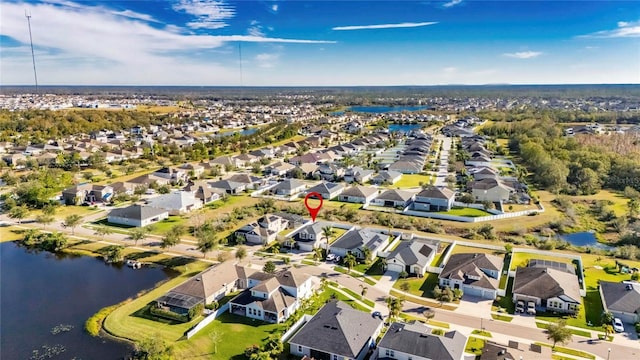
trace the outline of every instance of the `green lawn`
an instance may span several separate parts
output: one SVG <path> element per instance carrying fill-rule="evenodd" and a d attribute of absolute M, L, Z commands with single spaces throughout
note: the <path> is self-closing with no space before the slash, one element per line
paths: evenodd
<path fill-rule="evenodd" d="M 506 291 L 506 296 L 498 296 L 493 303 L 492 310 L 497 312 L 500 308 L 505 310 L 509 314 L 514 314 L 515 310 L 515 305 L 512 300 L 513 278 L 508 278 L 507 286 Z"/>
<path fill-rule="evenodd" d="M 187 226 L 187 218 L 180 216 L 169 216 L 169 218 L 163 220 L 158 222 L 154 223 L 151 228 L 151 234 L 159 235 L 163 235 L 169 231 L 173 226 L 180 224 Z"/>
<path fill-rule="evenodd" d="M 487 212 L 483 210 L 467 207 L 463 207 L 461 208 L 453 208 L 449 211 L 445 211 L 437 212 L 439 214 L 443 214 L 457 216 L 472 217 L 476 217 L 489 216 L 493 214 Z"/>
<path fill-rule="evenodd" d="M 381 262 L 380 258 L 376 258 L 376 260 L 372 263 L 365 264 L 363 263 L 359 264 L 354 267 L 354 270 L 365 274 L 378 280 L 384 275 L 384 273 Z"/>
<path fill-rule="evenodd" d="M 500 256 L 504 256 L 504 255 L 503 251 L 498 251 L 484 248 L 467 246 L 460 245 L 456 245 L 451 252 L 452 256 L 453 254 L 466 253 L 482 253 L 495 255 Z"/>
<path fill-rule="evenodd" d="M 419 187 L 423 184 L 429 184 L 431 180 L 431 175 L 413 174 L 403 174 L 400 180 L 394 184 L 388 187 L 393 188 L 412 188 Z"/>
<path fill-rule="evenodd" d="M 492 337 L 491 333 L 487 331 L 475 329 L 475 330 L 472 331 L 472 334 L 478 335 L 486 337 Z"/>
<path fill-rule="evenodd" d="M 352 276 L 352 277 L 361 279 L 365 282 L 370 285 L 374 285 L 377 283 L 376 282 L 366 277 L 363 277 L 362 275 L 351 272 L 348 272 L 348 269 L 344 267 L 340 266 L 334 266 L 333 269 L 338 272 Z"/>
<path fill-rule="evenodd" d="M 585 331 L 584 330 L 570 329 L 571 333 L 574 335 L 582 336 L 584 337 L 591 338 L 591 332 Z M 536 323 L 537 328 L 546 329 L 547 329 L 549 325 L 547 323 L 537 322 Z"/>
<path fill-rule="evenodd" d="M 562 347 L 560 346 L 556 346 L 553 349 L 554 352 L 561 353 L 587 359 L 594 359 L 596 358 L 593 354 L 586 352 L 574 349 Z M 547 343 L 535 342 L 535 344 L 537 344 L 541 346 L 552 347 L 552 345 Z"/>
<path fill-rule="evenodd" d="M 478 356 L 482 355 L 482 351 L 485 345 L 485 340 L 475 337 L 471 336 L 470 338 L 469 336 L 467 343 L 465 347 L 465 352 L 468 353 L 474 354 Z"/>
<path fill-rule="evenodd" d="M 571 263 L 572 260 L 567 258 L 554 256 L 555 255 L 547 255 L 527 253 L 519 252 L 515 252 L 512 256 L 512 262 L 511 260 L 510 270 L 514 270 L 519 267 L 527 267 L 528 261 L 532 259 L 549 260 L 564 263 Z"/>
<path fill-rule="evenodd" d="M 18 240 L 22 240 L 23 237 L 22 232 L 25 230 L 10 226 L 8 227 L 0 227 L 0 242 L 5 242 Z"/>
<path fill-rule="evenodd" d="M 433 298 L 432 292 L 434 288 L 438 283 L 438 274 L 432 273 L 428 273 L 422 278 L 417 278 L 399 279 L 394 283 L 393 288 L 399 290 L 401 290 L 400 286 L 403 282 L 407 282 L 409 284 L 409 288 L 408 293 L 418 296 L 423 297 L 429 298 Z"/>
<path fill-rule="evenodd" d="M 507 322 L 511 322 L 513 319 L 513 317 L 511 316 L 502 315 L 498 314 L 492 314 L 491 313 L 492 319 Z"/>

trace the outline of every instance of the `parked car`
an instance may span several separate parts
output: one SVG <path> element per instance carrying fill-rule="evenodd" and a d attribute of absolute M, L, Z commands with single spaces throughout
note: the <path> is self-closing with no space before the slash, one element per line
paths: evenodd
<path fill-rule="evenodd" d="M 518 313 L 524 313 L 524 305 L 525 307 L 524 301 L 518 301 L 516 305 L 515 311 Z"/>
<path fill-rule="evenodd" d="M 374 311 L 372 314 L 373 317 L 375 318 L 379 318 L 381 321 L 383 318 L 380 312 L 378 311 Z"/>
<path fill-rule="evenodd" d="M 614 331 L 619 333 L 625 331 L 624 328 L 622 321 L 618 318 L 614 318 L 612 323 L 613 325 Z"/>
<path fill-rule="evenodd" d="M 336 255 L 334 254 L 328 254 L 326 258 L 327 261 L 334 261 L 336 259 Z"/>
<path fill-rule="evenodd" d="M 536 314 L 535 303 L 536 302 L 530 301 L 527 304 L 527 314 L 534 315 Z"/>
<path fill-rule="evenodd" d="M 336 256 L 335 258 L 335 262 L 338 263 L 343 259 L 339 256 Z"/>

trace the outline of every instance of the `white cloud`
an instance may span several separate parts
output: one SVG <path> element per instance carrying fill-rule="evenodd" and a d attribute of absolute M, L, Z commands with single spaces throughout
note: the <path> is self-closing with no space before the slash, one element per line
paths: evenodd
<path fill-rule="evenodd" d="M 247 33 L 252 36 L 260 37 L 264 37 L 265 35 L 263 28 L 259 23 L 258 21 L 254 20 L 252 21 L 251 22 L 251 26 L 248 28 Z"/>
<path fill-rule="evenodd" d="M 271 6 L 271 10 L 274 12 L 278 12 L 279 6 L 278 4 L 274 4 Z"/>
<path fill-rule="evenodd" d="M 595 38 L 619 38 L 636 37 L 640 37 L 640 21 L 630 22 L 621 21 L 617 23 L 617 28 L 612 30 L 606 30 L 595 32 L 590 34 L 584 35 L 578 37 Z"/>
<path fill-rule="evenodd" d="M 262 53 L 257 55 L 255 59 L 257 62 L 259 67 L 264 68 L 270 68 L 274 67 L 277 62 L 279 58 L 279 54 L 269 53 Z"/>
<path fill-rule="evenodd" d="M 55 84 L 187 84 L 191 82 L 218 84 L 225 81 L 228 71 L 209 56 L 213 51 L 230 42 L 322 44 L 335 42 L 300 39 L 271 38 L 252 35 L 232 35 L 220 36 L 193 34 L 187 29 L 173 25 L 157 28 L 145 22 L 107 12 L 102 8 L 73 3 L 66 5 L 10 3 L 3 3 L 0 15 L 0 34 L 14 39 L 25 46 L 29 45 L 29 33 L 25 31 L 24 8 L 31 10 L 33 35 L 39 79 L 42 83 Z M 33 71 L 25 71 L 25 64 L 30 65 L 30 53 L 9 52 L 9 48 L 0 46 L 2 83 L 9 84 L 30 83 Z"/>
<path fill-rule="evenodd" d="M 443 3 L 443 7 L 447 8 L 455 6 L 461 3 L 462 3 L 463 0 L 452 0 L 448 2 L 444 4 Z"/>
<path fill-rule="evenodd" d="M 174 4 L 173 9 L 177 11 L 181 11 L 193 16 L 197 19 L 186 24 L 193 29 L 217 29 L 225 27 L 228 25 L 225 21 L 235 17 L 235 9 L 231 6 L 220 0 L 180 0 L 178 4 Z"/>
<path fill-rule="evenodd" d="M 521 52 L 509 53 L 504 53 L 503 55 L 508 57 L 520 59 L 528 59 L 537 57 L 543 54 L 541 53 L 543 52 L 531 51 L 525 51 Z"/>
<path fill-rule="evenodd" d="M 115 15 L 117 15 L 133 19 L 137 19 L 146 21 L 151 22 L 160 22 L 148 14 L 143 14 L 129 10 L 125 10 L 123 11 L 111 12 Z"/>
<path fill-rule="evenodd" d="M 365 25 L 343 26 L 333 27 L 332 30 L 340 31 L 357 30 L 378 29 L 401 28 L 409 28 L 420 27 L 437 24 L 437 22 L 421 22 L 417 23 L 405 22 L 406 23 L 387 24 Z"/>

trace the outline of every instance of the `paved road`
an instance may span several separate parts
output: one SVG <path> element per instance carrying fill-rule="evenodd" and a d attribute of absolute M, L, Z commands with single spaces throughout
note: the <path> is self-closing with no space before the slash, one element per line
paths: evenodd
<path fill-rule="evenodd" d="M 452 143 L 452 139 L 450 137 L 446 137 L 442 135 L 437 135 L 436 139 L 442 141 L 442 149 L 439 154 L 440 164 L 436 170 L 436 175 L 435 186 L 447 186 L 445 179 L 449 174 L 448 170 L 449 160 L 449 155 Z"/>

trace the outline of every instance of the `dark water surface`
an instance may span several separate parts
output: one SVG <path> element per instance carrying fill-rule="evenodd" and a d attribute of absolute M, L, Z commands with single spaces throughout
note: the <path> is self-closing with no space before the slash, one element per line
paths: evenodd
<path fill-rule="evenodd" d="M 160 268 L 145 268 L 137 270 L 105 264 L 102 260 L 86 256 L 55 255 L 47 252 L 37 252 L 20 247 L 14 242 L 0 243 L 0 360 L 23 359 L 47 359 L 43 346 L 65 348 L 63 352 L 50 359 L 120 359 L 130 354 L 132 347 L 125 343 L 90 336 L 83 330 L 84 322 L 101 308 L 118 303 L 145 289 L 153 288 L 155 284 L 171 276 L 171 272 Z M 50 332 L 60 324 L 73 326 L 72 330 L 54 335 Z M 42 356 L 34 356 L 34 349 Z"/>

